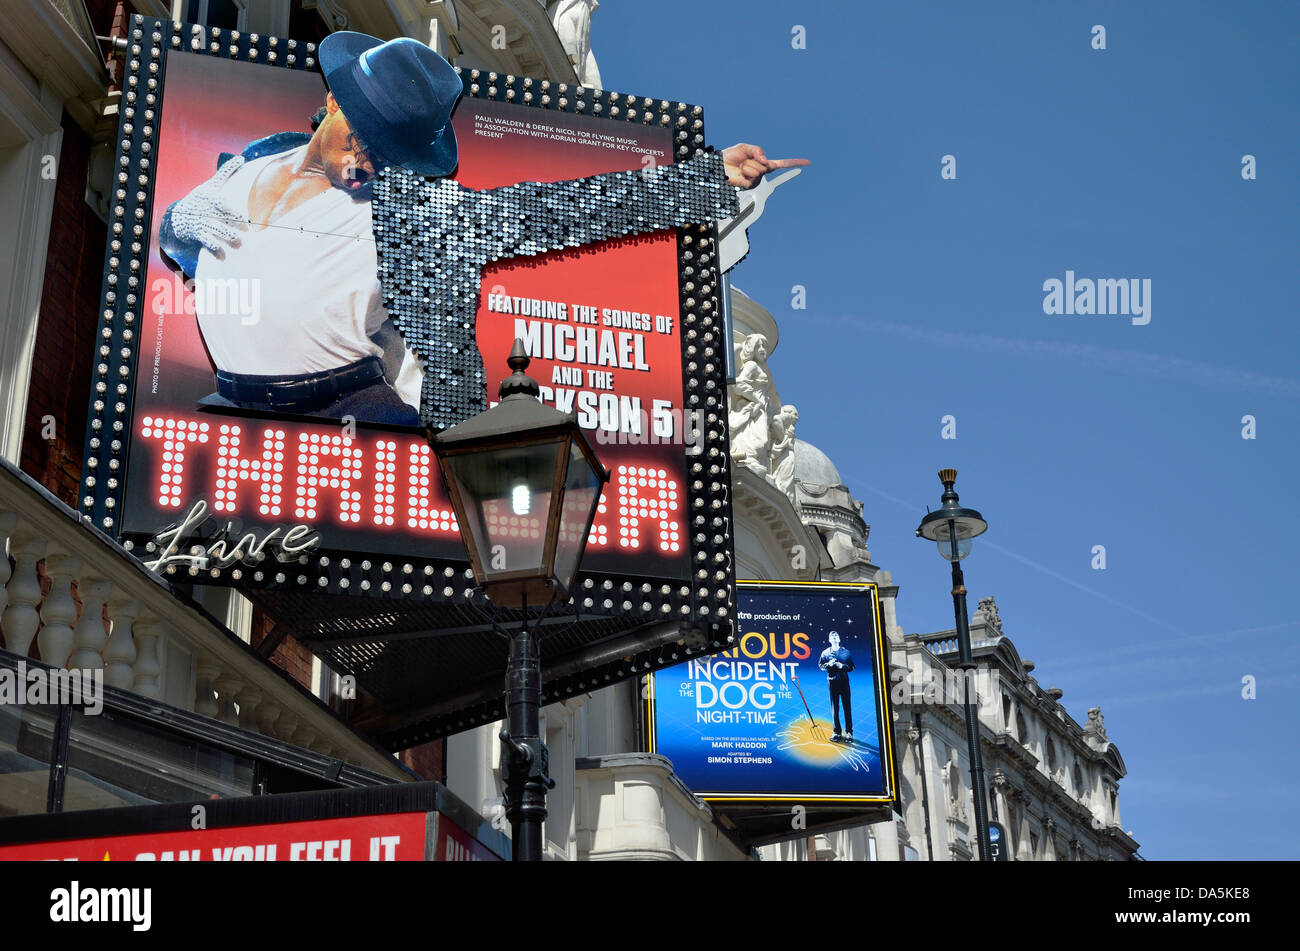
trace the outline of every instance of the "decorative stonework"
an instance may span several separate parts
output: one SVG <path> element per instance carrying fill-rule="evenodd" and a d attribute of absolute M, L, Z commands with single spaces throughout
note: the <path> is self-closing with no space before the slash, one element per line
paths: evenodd
<path fill-rule="evenodd" d="M 1104 744 L 1108 742 L 1104 722 L 1104 718 L 1099 707 L 1093 707 L 1088 710 L 1088 718 L 1087 723 L 1083 728 L 1086 735 Z"/>
<path fill-rule="evenodd" d="M 1002 623 L 994 597 L 990 596 L 979 600 L 977 609 L 972 620 L 972 624 L 984 623 L 992 633 L 999 635 L 1003 634 Z"/>
<path fill-rule="evenodd" d="M 591 45 L 591 17 L 599 6 L 598 0 L 554 0 L 549 11 L 552 23 L 582 85 L 598 89 L 603 88 L 599 71 Z"/>
<path fill-rule="evenodd" d="M 797 408 L 790 404 L 782 404 L 767 364 L 770 350 L 768 336 L 763 333 L 747 333 L 733 344 L 737 373 L 729 391 L 730 450 L 733 462 L 758 474 L 778 488 L 794 504 L 796 500 L 795 484 L 797 479 L 796 436 Z"/>
<path fill-rule="evenodd" d="M 762 334 L 751 334 L 735 347 L 737 371 L 734 383 L 731 387 L 728 419 L 730 430 L 730 452 L 735 463 L 767 477 L 771 468 L 771 410 L 779 399 L 767 365 L 768 353 L 766 336 Z"/>

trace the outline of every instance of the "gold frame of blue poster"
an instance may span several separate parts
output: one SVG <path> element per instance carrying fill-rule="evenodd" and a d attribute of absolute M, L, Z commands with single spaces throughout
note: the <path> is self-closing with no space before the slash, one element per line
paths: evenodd
<path fill-rule="evenodd" d="M 896 769 L 887 680 L 888 667 L 878 589 L 874 583 L 738 581 L 737 613 L 739 633 L 736 647 L 657 671 L 647 682 L 644 719 L 647 751 L 670 758 L 677 776 L 700 798 L 712 802 L 890 803 L 896 799 Z"/>

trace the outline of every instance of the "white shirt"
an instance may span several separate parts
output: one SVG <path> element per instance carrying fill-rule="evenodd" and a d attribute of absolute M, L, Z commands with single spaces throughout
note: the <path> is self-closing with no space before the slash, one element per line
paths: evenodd
<path fill-rule="evenodd" d="M 370 337 L 388 317 L 382 301 L 369 201 L 356 201 L 341 189 L 331 187 L 278 218 L 269 227 L 253 222 L 240 232 L 241 246 L 227 249 L 221 260 L 204 247 L 199 254 L 195 277 L 195 302 L 199 325 L 211 357 L 218 368 L 231 373 L 262 375 L 301 375 L 335 369 L 384 352 Z M 233 174 L 221 192 L 222 201 L 247 220 L 251 186 L 259 174 L 273 163 L 299 164 L 307 146 L 249 161 Z"/>

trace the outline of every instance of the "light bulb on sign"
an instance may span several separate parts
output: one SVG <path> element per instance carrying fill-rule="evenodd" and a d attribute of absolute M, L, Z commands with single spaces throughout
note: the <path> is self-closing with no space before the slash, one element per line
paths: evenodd
<path fill-rule="evenodd" d="M 531 502 L 531 497 L 527 485 L 523 484 L 517 484 L 512 491 L 512 508 L 515 515 L 522 516 L 529 514 Z"/>

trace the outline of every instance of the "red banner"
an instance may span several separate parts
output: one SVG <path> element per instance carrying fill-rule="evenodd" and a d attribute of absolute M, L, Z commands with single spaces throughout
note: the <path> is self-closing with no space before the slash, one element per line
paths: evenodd
<path fill-rule="evenodd" d="M 318 820 L 56 841 L 0 847 L 0 861 L 46 860 L 65 861 L 425 861 L 427 813 L 417 812 Z M 435 860 L 471 860 L 497 857 L 444 817 L 439 817 L 439 840 L 459 834 L 460 849 L 439 848 Z"/>

